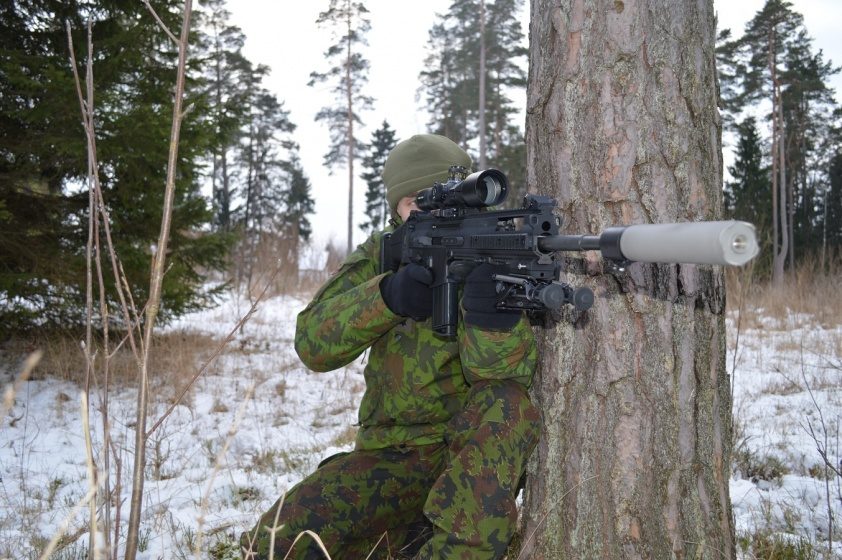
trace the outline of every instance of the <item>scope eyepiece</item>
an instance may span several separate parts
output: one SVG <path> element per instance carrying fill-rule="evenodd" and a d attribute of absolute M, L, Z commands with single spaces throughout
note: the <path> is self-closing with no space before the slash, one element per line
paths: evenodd
<path fill-rule="evenodd" d="M 504 173 L 495 169 L 488 169 L 470 175 L 462 181 L 451 180 L 446 183 L 437 183 L 430 188 L 420 191 L 416 197 L 416 203 L 419 209 L 427 211 L 450 207 L 467 207 L 478 208 L 494 206 L 503 202 L 508 194 L 508 181 Z"/>

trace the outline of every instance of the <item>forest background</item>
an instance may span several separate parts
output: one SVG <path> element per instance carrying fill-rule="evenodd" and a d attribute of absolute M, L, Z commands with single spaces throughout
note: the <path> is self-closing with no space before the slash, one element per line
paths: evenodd
<path fill-rule="evenodd" d="M 206 272 L 225 269 L 227 279 L 251 285 L 256 270 L 279 258 L 288 264 L 284 276 L 297 276 L 298 268 L 321 269 L 351 249 L 387 218 L 378 174 L 393 143 L 422 131 L 444 133 L 469 149 L 477 167 L 495 166 L 507 173 L 515 189 L 510 204 L 516 204 L 524 187 L 524 123 L 528 8 L 516 0 L 488 3 L 487 34 L 480 34 L 477 22 L 480 2 L 463 0 L 450 3 L 331 2 L 331 9 L 316 3 L 259 5 L 245 0 L 200 3 L 191 39 L 187 103 L 191 106 L 183 135 L 172 261 L 163 286 L 163 320 L 208 305 L 218 293 L 205 288 Z M 5 56 L 3 162 L 0 166 L 0 218 L 3 222 L 0 327 L 7 332 L 47 323 L 69 325 L 81 319 L 82 254 L 86 206 L 83 195 L 86 165 L 64 30 L 56 21 L 69 21 L 82 57 L 85 17 L 93 16 L 94 72 L 104 192 L 113 214 L 117 249 L 131 285 L 142 285 L 155 246 L 159 195 L 152 185 L 163 183 L 169 71 L 176 51 L 140 4 L 128 8 L 84 2 L 60 3 L 43 0 L 6 6 L 2 19 Z M 838 87 L 841 76 L 832 61 L 842 46 L 832 26 L 840 14 L 831 1 L 717 3 L 721 29 L 732 31 L 718 41 L 726 170 L 726 215 L 757 223 L 766 259 L 760 270 L 769 271 L 776 253 L 793 269 L 797 257 L 826 255 L 841 239 Z M 772 93 L 763 78 L 766 49 L 748 27 L 764 26 L 763 8 L 783 12 L 781 43 L 776 48 L 787 139 L 776 145 L 770 116 Z M 790 188 L 789 250 L 771 250 L 779 214 L 772 205 L 774 180 L 780 175 Z M 350 73 L 353 133 L 348 135 L 344 66 L 347 53 L 353 57 Z M 769 155 L 777 145 L 785 145 L 788 175 L 781 174 Z M 172 25 L 178 5 L 162 1 L 157 8 Z M 479 73 L 480 37 L 486 37 L 487 70 Z M 479 79 L 485 79 L 485 111 L 478 111 Z M 350 24 L 352 49 L 345 53 L 346 23 Z M 145 302 L 145 287 L 138 287 L 134 299 Z"/>
<path fill-rule="evenodd" d="M 261 8 L 255 0 L 230 0 L 231 22 L 241 28 L 247 37 L 244 52 L 251 59 L 274 69 L 265 82 L 284 98 L 294 120 L 300 123 L 301 157 L 314 185 L 315 211 L 312 219 L 316 240 L 341 242 L 346 230 L 337 218 L 347 210 L 347 199 L 335 193 L 342 190 L 342 175 L 331 176 L 322 165 L 322 156 L 329 139 L 326 129 L 308 121 L 328 99 L 329 92 L 295 87 L 309 80 L 309 73 L 321 63 L 328 35 L 312 25 L 324 6 L 318 3 Z M 371 67 L 369 92 L 377 101 L 365 120 L 368 130 L 360 134 L 364 138 L 386 118 L 401 138 L 428 131 L 424 103 L 418 97 L 418 75 L 423 67 L 429 31 L 437 19 L 437 14 L 446 14 L 450 5 L 449 0 L 434 0 L 424 3 L 397 3 L 377 0 L 364 3 L 371 11 L 372 26 L 367 54 L 374 62 Z M 836 27 L 842 16 L 842 7 L 832 0 L 795 0 L 792 4 L 794 10 L 803 15 L 805 27 L 814 40 L 813 49 L 823 51 L 826 60 L 842 61 L 842 38 Z M 720 29 L 730 29 L 734 36 L 741 36 L 746 24 L 765 5 L 763 0 L 732 2 L 714 0 Z M 515 90 L 510 94 L 519 112 L 511 118 L 513 123 L 522 126 L 525 108 L 525 90 Z M 735 137 L 726 132 L 723 149 L 726 166 L 733 164 Z M 517 16 L 523 32 L 524 46 L 528 40 L 529 7 L 527 1 Z M 838 103 L 842 90 L 842 75 L 834 74 L 828 81 Z M 364 194 L 359 188 L 356 204 L 358 224 L 364 221 Z M 363 230 L 357 230 L 355 242 L 363 240 Z M 524 56 L 519 62 L 525 71 L 527 62 Z"/>

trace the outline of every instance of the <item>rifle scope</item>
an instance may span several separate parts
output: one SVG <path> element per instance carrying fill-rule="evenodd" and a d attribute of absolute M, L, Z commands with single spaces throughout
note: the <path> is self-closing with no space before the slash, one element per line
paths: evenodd
<path fill-rule="evenodd" d="M 462 181 L 452 179 L 445 183 L 436 183 L 430 188 L 420 191 L 416 197 L 416 204 L 421 211 L 428 211 L 451 207 L 465 207 L 478 208 L 496 206 L 504 201 L 508 192 L 508 181 L 504 173 L 495 169 L 488 169 L 471 174 Z"/>

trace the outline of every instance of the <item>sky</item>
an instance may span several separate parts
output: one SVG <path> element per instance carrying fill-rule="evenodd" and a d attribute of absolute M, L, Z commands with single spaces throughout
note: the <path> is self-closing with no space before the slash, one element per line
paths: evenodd
<path fill-rule="evenodd" d="M 322 246 L 331 241 L 340 248 L 345 248 L 347 224 L 347 169 L 337 168 L 332 175 L 323 165 L 322 158 L 329 144 L 328 130 L 323 124 L 314 122 L 314 116 L 322 107 L 332 103 L 329 84 L 307 87 L 310 72 L 328 70 L 323 54 L 331 42 L 330 32 L 317 28 L 315 22 L 320 11 L 327 9 L 329 0 L 267 2 L 263 0 L 229 0 L 228 6 L 232 14 L 232 23 L 240 27 L 246 36 L 245 54 L 252 62 L 268 65 L 272 70 L 264 85 L 283 101 L 292 121 L 297 125 L 296 139 L 300 145 L 302 165 L 311 182 L 317 211 L 311 218 L 316 246 Z M 419 74 L 422 69 L 429 29 L 437 20 L 436 15 L 447 12 L 450 0 L 426 0 L 422 2 L 401 0 L 365 0 L 365 4 L 370 12 L 371 28 L 365 53 L 371 64 L 367 93 L 375 98 L 374 109 L 362 115 L 365 125 L 358 137 L 366 142 L 386 118 L 400 140 L 426 131 L 427 117 L 419 97 Z M 806 29 L 814 39 L 814 48 L 823 50 L 826 58 L 842 65 L 842 35 L 838 32 L 842 17 L 842 0 L 791 0 L 795 10 L 804 15 Z M 763 5 L 765 0 L 713 0 L 722 28 L 731 28 L 734 35 L 740 35 L 746 23 Z M 366 185 L 362 179 L 355 178 L 355 224 L 362 223 Z M 838 74 L 834 81 L 837 99 L 842 101 L 842 78 Z M 528 2 L 522 16 L 524 35 L 528 35 Z M 354 243 L 362 242 L 366 235 L 355 225 Z M 525 104 L 525 90 L 520 101 Z"/>

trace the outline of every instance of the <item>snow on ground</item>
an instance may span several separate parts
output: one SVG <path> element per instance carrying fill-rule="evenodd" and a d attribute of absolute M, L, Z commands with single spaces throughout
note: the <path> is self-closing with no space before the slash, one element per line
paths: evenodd
<path fill-rule="evenodd" d="M 761 528 L 804 539 L 815 544 L 827 540 L 829 509 L 837 520 L 842 513 L 842 491 L 839 477 L 825 475 L 825 464 L 818 447 L 825 448 L 828 462 L 842 471 L 840 448 L 840 421 L 842 414 L 842 326 L 819 326 L 809 317 L 792 314 L 780 320 L 764 317 L 761 309 L 756 311 L 750 326 L 741 325 L 738 341 L 737 333 L 738 315 L 732 312 L 729 317 L 728 370 L 733 373 L 735 434 L 735 466 L 730 488 L 737 534 L 751 533 Z M 842 547 L 835 546 L 836 555 L 842 554 Z M 832 530 L 840 531 L 837 522 Z M 758 478 L 757 471 L 766 475 Z"/>
<path fill-rule="evenodd" d="M 364 386 L 360 363 L 329 373 L 312 373 L 299 363 L 292 346 L 296 314 L 307 302 L 296 297 L 284 296 L 265 301 L 230 344 L 228 354 L 221 356 L 150 439 L 148 449 L 140 559 L 189 558 L 201 532 L 206 548 L 249 529 L 265 509 L 327 456 L 352 447 L 357 408 Z M 80 388 L 69 383 L 47 380 L 26 382 L 0 428 L 0 559 L 33 557 L 31 547 L 42 548 L 88 489 L 85 450 L 80 417 Z M 133 455 L 126 450 L 134 448 L 136 390 L 124 389 L 110 396 L 111 436 L 122 454 L 122 519 L 128 518 Z M 171 332 L 196 331 L 224 338 L 250 306 L 247 300 L 231 298 L 215 309 L 191 315 L 168 327 Z M 176 390 L 175 381 L 158 378 L 149 383 L 153 406 L 146 429 L 169 407 Z M 97 413 L 90 420 L 95 429 L 94 449 L 102 450 L 101 416 Z M 85 527 L 85 512 L 80 513 L 70 527 Z M 182 384 L 187 376 L 178 374 L 177 383 Z M 32 543 L 33 534 L 45 539 Z"/>
<path fill-rule="evenodd" d="M 236 558 L 222 546 L 253 525 L 259 514 L 324 458 L 352 446 L 358 404 L 364 387 L 361 371 L 364 356 L 346 368 L 328 373 L 311 373 L 299 363 L 292 347 L 296 313 L 307 303 L 303 298 L 285 295 L 265 301 L 230 345 L 228 351 L 200 378 L 185 400 L 153 434 L 148 447 L 140 559 L 194 558 L 193 549 L 201 539 L 202 557 Z M 754 321 L 742 321 L 737 341 L 737 314 L 729 315 L 728 368 L 734 379 L 734 407 L 737 442 L 735 468 L 730 487 L 738 535 L 765 529 L 818 543 L 826 538 L 828 505 L 821 458 L 808 431 L 810 424 L 822 439 L 822 417 L 828 434 L 829 460 L 839 464 L 839 441 L 842 328 L 814 326 L 808 317 L 791 316 L 780 322 L 756 314 Z M 0 427 L 0 558 L 36 558 L 34 550 L 43 548 L 89 489 L 79 402 L 80 388 L 71 383 L 47 379 L 25 382 Z M 110 395 L 111 434 L 122 466 L 122 519 L 128 518 L 136 391 L 126 387 Z M 220 307 L 188 316 L 167 328 L 171 333 L 200 332 L 222 339 L 249 308 L 249 301 L 231 295 Z M 150 384 L 153 404 L 147 427 L 160 417 L 190 373 L 155 378 Z M 63 551 L 64 558 L 83 558 L 86 522 L 83 510 L 71 520 L 68 532 L 79 539 Z M 98 464 L 102 463 L 101 403 L 94 401 L 92 420 Z M 830 503 L 836 517 L 842 514 L 839 478 L 830 477 Z M 8 370 L 2 379 L 5 384 L 12 380 Z"/>

